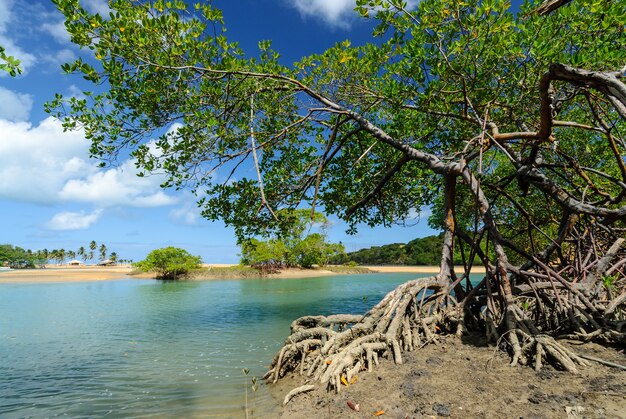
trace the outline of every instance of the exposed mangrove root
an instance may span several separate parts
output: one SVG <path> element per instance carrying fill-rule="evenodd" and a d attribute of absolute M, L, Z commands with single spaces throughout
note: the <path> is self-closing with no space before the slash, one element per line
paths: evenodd
<path fill-rule="evenodd" d="M 291 399 L 297 395 L 306 392 L 313 390 L 316 387 L 313 385 L 303 385 L 292 390 L 286 395 L 284 399 L 283 404 L 284 405 L 288 404 Z"/>
<path fill-rule="evenodd" d="M 342 383 L 350 383 L 358 372 L 366 369 L 370 371 L 378 362 L 379 355 L 392 358 L 396 363 L 402 363 L 402 352 L 418 348 L 424 341 L 432 340 L 436 332 L 437 323 L 443 320 L 443 312 L 445 308 L 445 294 L 436 294 L 443 289 L 438 277 L 434 276 L 407 282 L 388 294 L 364 316 L 345 315 L 329 316 L 309 316 L 298 319 L 291 324 L 292 332 L 273 361 L 269 373 L 265 376 L 274 382 L 290 371 L 296 371 L 338 391 L 341 389 Z"/>
<path fill-rule="evenodd" d="M 316 383 L 336 392 L 353 382 L 360 371 L 372 371 L 382 355 L 400 365 L 403 361 L 403 353 L 418 349 L 436 340 L 441 333 L 459 335 L 467 331 L 481 330 L 495 342 L 506 342 L 511 355 L 511 365 L 528 365 L 539 371 L 545 364 L 574 373 L 596 360 L 580 356 L 556 339 L 563 339 L 618 344 L 626 341 L 626 276 L 617 275 L 608 286 L 598 287 L 599 275 L 592 281 L 579 281 L 538 261 L 534 270 L 524 270 L 510 266 L 508 270 L 513 279 L 512 296 L 507 299 L 497 279 L 496 269 L 488 265 L 486 278 L 474 287 L 466 289 L 464 298 L 457 303 L 453 289 L 460 281 L 442 280 L 441 275 L 411 280 L 390 292 L 364 315 L 304 316 L 291 323 L 291 333 L 274 359 L 265 379 L 274 382 L 292 371 L 310 382 L 290 393 L 289 398 L 312 388 Z M 622 252 L 616 265 L 623 269 Z"/>
<path fill-rule="evenodd" d="M 559 368 L 575 374 L 580 373 L 575 365 L 586 366 L 590 366 L 583 358 L 555 340 L 550 336 L 541 334 L 533 336 L 520 329 L 510 331 L 501 338 L 506 339 L 515 336 L 522 345 L 518 350 L 514 349 L 514 354 L 511 366 L 519 363 L 523 365 L 534 365 L 534 370 L 539 371 L 547 363 Z"/>

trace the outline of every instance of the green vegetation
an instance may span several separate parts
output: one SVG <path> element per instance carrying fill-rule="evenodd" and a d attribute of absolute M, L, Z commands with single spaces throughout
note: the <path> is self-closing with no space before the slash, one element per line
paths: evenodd
<path fill-rule="evenodd" d="M 199 267 L 201 263 L 201 258 L 190 254 L 186 250 L 170 246 L 165 248 L 158 249 L 151 251 L 143 261 L 137 262 L 133 265 L 145 272 L 155 272 L 158 279 L 178 279 L 193 270 Z"/>
<path fill-rule="evenodd" d="M 443 235 L 439 235 L 415 239 L 406 244 L 401 243 L 397 243 L 373 247 L 359 250 L 341 255 L 332 259 L 332 263 L 342 264 L 352 261 L 364 265 L 426 265 L 435 266 L 441 264 L 441 248 L 443 244 Z"/>
<path fill-rule="evenodd" d="M 189 187 L 198 194 L 204 217 L 233 226 L 241 242 L 254 236 L 286 240 L 282 233 L 293 223 L 279 212 L 309 206 L 346 221 L 352 228 L 407 222 L 426 205 L 434 209 L 428 223 L 444 230 L 439 274 L 403 284 L 363 316 L 294 320 L 292 334 L 271 368 L 274 381 L 293 369 L 305 368 L 327 388 L 338 388 L 344 373 L 349 381 L 367 359 L 370 368 L 374 351 L 389 351 L 398 363 L 404 353 L 439 332 L 463 334 L 470 329 L 481 330 L 488 340 L 507 342 L 514 364 L 533 364 L 538 370 L 546 361 L 573 372 L 578 358 L 549 335 L 619 344 L 626 342 L 621 322 L 626 302 L 612 296 L 599 281 L 612 268 L 624 276 L 626 213 L 626 68 L 626 2 L 617 0 L 527 1 L 515 10 L 509 0 L 421 0 L 412 9 L 402 0 L 356 0 L 358 14 L 375 23 L 371 42 L 353 46 L 349 39 L 286 66 L 268 41 L 259 42 L 259 52 L 243 51 L 227 34 L 221 11 L 204 2 L 192 6 L 183 1 L 112 1 L 108 17 L 90 13 L 75 0 L 53 0 L 66 17 L 65 26 L 73 42 L 92 56 L 62 65 L 65 72 L 85 78 L 95 89 L 66 98 L 58 93 L 46 110 L 62 119 L 65 129 L 83 128 L 91 144 L 90 153 L 104 164 L 130 152 L 141 174 L 165 173 L 164 187 Z M 481 259 L 488 277 L 474 288 L 469 282 L 469 265 L 459 272 L 453 265 L 458 252 L 463 260 Z M 519 302 L 531 300 L 535 309 L 525 317 Z M 622 295 L 625 285 L 618 280 L 614 295 Z M 321 348 L 331 332 L 334 345 Z"/>
<path fill-rule="evenodd" d="M 326 265 L 323 270 L 334 272 L 340 274 L 362 274 L 373 273 L 369 268 L 359 267 L 356 263 L 352 262 L 353 263 L 349 263 L 345 265 Z"/>
<path fill-rule="evenodd" d="M 13 268 L 32 268 L 44 265 L 48 258 L 40 251 L 34 251 L 28 250 L 8 244 L 5 244 L 0 246 L 0 266 L 7 266 Z"/>
<path fill-rule="evenodd" d="M 23 249 L 9 244 L 0 245 L 0 266 L 5 265 L 14 268 L 32 268 L 39 267 L 43 268 L 48 263 L 52 262 L 61 265 L 65 263 L 69 260 L 73 260 L 78 256 L 82 256 L 86 262 L 88 254 L 85 253 L 84 247 L 80 247 L 77 251 L 62 249 L 64 248 L 50 250 L 46 249 L 38 250 Z M 111 252 L 109 258 L 113 264 L 124 260 L 119 259 L 116 252 Z M 106 258 L 106 247 L 103 243 L 100 248 L 101 252 L 100 257 L 100 262 Z"/>
<path fill-rule="evenodd" d="M 249 266 L 239 265 L 229 266 L 219 267 L 213 266 L 206 268 L 205 267 L 192 270 L 187 276 L 191 279 L 196 279 L 200 280 L 217 278 L 222 279 L 232 279 L 255 278 L 259 278 L 259 270 Z"/>
<path fill-rule="evenodd" d="M 6 55 L 5 48 L 0 45 L 0 71 L 6 71 L 10 76 L 14 77 L 22 73 L 22 69 L 20 65 L 20 60 L 16 59 L 15 57 Z"/>
<path fill-rule="evenodd" d="M 327 243 L 325 231 L 329 222 L 323 214 L 316 212 L 312 213 L 311 209 L 301 209 L 297 210 L 281 210 L 277 215 L 281 220 L 281 231 L 267 241 L 262 241 L 255 238 L 245 239 L 241 242 L 241 263 L 255 267 L 267 274 L 286 266 L 299 266 L 307 268 L 326 265 L 332 257 L 337 257 L 345 252 L 342 244 Z M 308 233 L 316 225 L 322 232 Z"/>
<path fill-rule="evenodd" d="M 443 245 L 444 235 L 440 234 L 415 239 L 407 243 L 397 243 L 373 247 L 359 250 L 335 256 L 330 259 L 330 263 L 337 264 L 344 264 L 352 262 L 363 265 L 405 265 L 438 266 L 441 262 L 441 249 Z M 461 252 L 455 252 L 454 264 L 459 265 L 463 264 Z M 473 263 L 481 264 L 477 257 Z"/>

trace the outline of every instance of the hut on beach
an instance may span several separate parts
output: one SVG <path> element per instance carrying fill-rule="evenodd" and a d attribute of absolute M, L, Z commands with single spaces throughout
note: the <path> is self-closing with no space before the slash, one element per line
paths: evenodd
<path fill-rule="evenodd" d="M 83 262 L 82 262 L 78 260 L 73 260 L 68 263 L 71 266 L 79 266 L 83 265 Z"/>
<path fill-rule="evenodd" d="M 98 266 L 110 266 L 115 265 L 115 262 L 109 259 L 102 261 L 98 263 Z"/>

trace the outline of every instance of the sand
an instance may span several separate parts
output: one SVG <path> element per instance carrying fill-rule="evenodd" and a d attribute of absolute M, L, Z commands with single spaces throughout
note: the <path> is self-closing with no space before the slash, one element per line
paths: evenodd
<path fill-rule="evenodd" d="M 493 419 L 526 418 L 544 419 L 587 418 L 626 418 L 626 372 L 595 363 L 580 369 L 580 375 L 559 371 L 547 366 L 538 372 L 527 366 L 510 367 L 510 355 L 485 344 L 483 335 L 469 335 L 460 339 L 453 336 L 438 336 L 438 342 L 427 345 L 421 349 L 403 354 L 403 364 L 398 365 L 385 358 L 380 359 L 381 364 L 371 372 L 363 371 L 358 373 L 356 383 L 347 387 L 343 386 L 340 393 L 327 392 L 323 386 L 314 382 L 315 390 L 296 397 L 286 407 L 279 407 L 266 417 L 295 418 L 357 418 L 374 417 L 375 413 L 385 411 L 381 418 L 476 418 Z M 577 352 L 621 364 L 626 364 L 626 355 L 623 349 L 607 348 L 594 343 L 577 345 L 560 342 Z M 292 373 L 268 388 L 280 405 L 286 393 L 305 382 L 306 377 Z M 348 401 L 360 404 L 360 412 L 355 412 L 348 405 Z"/>
<path fill-rule="evenodd" d="M 41 269 L 18 269 L 5 272 L 0 272 L 0 284 L 15 283 L 42 283 L 65 282 L 75 282 L 94 281 L 113 280 L 127 277 L 135 268 L 127 265 L 101 267 L 103 266 L 58 266 L 54 265 Z"/>
<path fill-rule="evenodd" d="M 136 269 L 129 265 L 107 266 L 86 266 L 50 265 L 43 269 L 18 269 L 0 273 L 0 284 L 17 283 L 43 283 L 66 282 L 77 282 L 115 280 L 124 278 L 143 279 L 153 279 L 154 275 L 150 273 L 137 274 L 129 275 Z M 293 268 L 284 270 L 277 274 L 271 274 L 269 278 L 288 279 L 293 279 L 335 275 L 341 274 L 323 269 L 297 269 Z M 439 267 L 433 266 L 363 266 L 373 272 L 388 273 L 413 273 L 420 274 L 437 272 Z M 235 265 L 223 264 L 205 264 L 204 267 L 226 267 Z M 472 273 L 484 273 L 484 268 L 473 268 Z M 221 278 L 205 278 L 208 280 Z"/>

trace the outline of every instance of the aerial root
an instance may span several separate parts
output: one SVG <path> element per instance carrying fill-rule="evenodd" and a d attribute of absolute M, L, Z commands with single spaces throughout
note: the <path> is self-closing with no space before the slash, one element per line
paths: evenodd
<path fill-rule="evenodd" d="M 264 376 L 268 380 L 274 382 L 291 371 L 295 371 L 337 391 L 352 382 L 354 377 L 362 370 L 372 371 L 379 361 L 381 355 L 393 358 L 396 363 L 402 363 L 402 352 L 414 350 L 419 347 L 423 340 L 427 342 L 434 339 L 436 325 L 443 320 L 441 304 L 432 304 L 433 295 L 425 293 L 429 289 L 440 290 L 441 286 L 436 277 L 416 279 L 403 284 L 388 294 L 364 316 L 348 315 L 320 316 L 306 316 L 292 322 L 290 335 L 273 361 L 269 372 Z M 447 301 L 438 294 L 436 301 Z M 424 305 L 418 307 L 417 301 Z"/>
<path fill-rule="evenodd" d="M 306 392 L 313 390 L 316 387 L 313 385 L 303 385 L 292 390 L 286 395 L 284 399 L 283 404 L 284 405 L 288 404 L 291 399 L 297 395 Z"/>
<path fill-rule="evenodd" d="M 534 367 L 537 372 L 543 367 L 544 363 L 550 361 L 554 365 L 574 374 L 580 373 L 575 365 L 585 366 L 589 366 L 588 362 L 571 350 L 558 342 L 550 336 L 542 334 L 535 335 L 531 335 L 520 329 L 515 329 L 508 332 L 509 339 L 514 336 L 518 343 L 520 338 L 525 344 L 519 348 L 519 353 L 514 354 L 515 366 L 517 362 L 524 364 L 530 363 L 534 358 Z M 513 348 L 514 353 L 517 350 Z"/>

